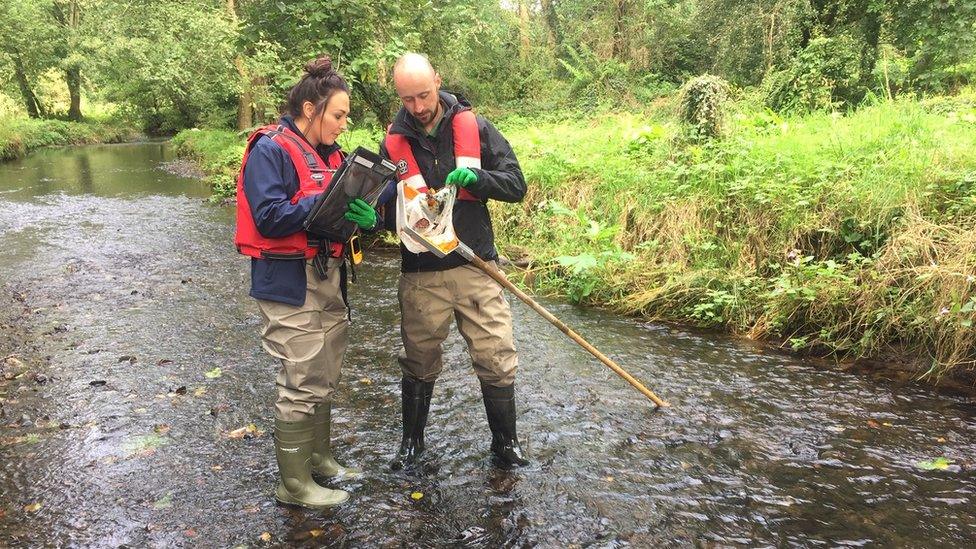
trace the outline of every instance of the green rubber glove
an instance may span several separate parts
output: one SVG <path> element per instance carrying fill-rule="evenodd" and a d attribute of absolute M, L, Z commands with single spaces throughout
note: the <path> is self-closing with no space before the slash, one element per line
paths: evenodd
<path fill-rule="evenodd" d="M 445 182 L 446 185 L 456 185 L 462 188 L 466 188 L 471 184 L 477 181 L 478 177 L 475 172 L 468 168 L 457 168 L 449 173 Z"/>
<path fill-rule="evenodd" d="M 360 198 L 356 198 L 348 203 L 344 218 L 357 224 L 361 229 L 368 230 L 375 228 L 377 221 L 377 212 L 367 203 Z"/>

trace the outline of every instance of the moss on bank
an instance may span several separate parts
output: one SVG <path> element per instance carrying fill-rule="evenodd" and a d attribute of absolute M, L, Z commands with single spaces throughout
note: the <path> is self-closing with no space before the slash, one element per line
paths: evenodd
<path fill-rule="evenodd" d="M 585 303 L 604 304 L 632 314 L 727 330 L 754 338 L 781 341 L 791 349 L 852 359 L 883 356 L 892 345 L 922 358 L 925 367 L 917 373 L 937 378 L 947 372 L 972 369 L 976 363 L 976 166 L 976 99 L 967 96 L 899 101 L 864 107 L 849 115 L 821 114 L 790 118 L 741 106 L 731 114 L 727 135 L 707 143 L 690 142 L 672 112 L 602 113 L 592 118 L 542 119 L 511 117 L 497 122 L 519 155 L 530 189 L 525 201 L 516 205 L 492 203 L 499 246 L 505 254 L 531 263 L 522 274 L 527 284 Z M 198 158 L 209 172 L 218 176 L 215 192 L 230 194 L 243 145 L 242 137 L 228 132 L 200 131 L 178 136 L 180 153 Z M 379 132 L 361 132 L 345 142 L 374 146 Z"/>
<path fill-rule="evenodd" d="M 0 119 L 0 161 L 9 160 L 22 157 L 35 149 L 47 146 L 126 142 L 134 139 L 140 134 L 131 128 L 123 124 L 103 121 L 73 122 L 58 120 L 14 119 Z"/>

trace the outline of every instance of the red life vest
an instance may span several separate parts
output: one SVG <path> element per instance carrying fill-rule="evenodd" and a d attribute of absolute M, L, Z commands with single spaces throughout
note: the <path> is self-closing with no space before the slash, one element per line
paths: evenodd
<path fill-rule="evenodd" d="M 468 109 L 455 114 L 452 120 L 455 160 L 456 168 L 481 168 L 481 142 L 475 114 Z M 408 141 L 404 135 L 390 133 L 389 128 L 385 142 L 387 151 L 398 169 L 397 174 L 399 181 L 419 192 L 427 192 L 427 186 Z M 458 199 L 464 200 L 478 201 L 482 200 L 465 189 L 458 187 Z"/>
<path fill-rule="evenodd" d="M 318 240 L 309 238 L 305 231 L 300 231 L 284 237 L 270 238 L 261 235 L 254 222 L 244 189 L 244 174 L 249 154 L 258 138 L 265 135 L 279 145 L 288 155 L 299 179 L 299 190 L 289 199 L 293 205 L 301 198 L 320 194 L 326 190 L 336 169 L 341 165 L 343 156 L 338 150 L 329 155 L 328 161 L 324 162 L 315 150 L 301 137 L 282 125 L 268 125 L 254 132 L 249 138 L 237 180 L 237 224 L 235 243 L 239 253 L 255 258 L 274 259 L 311 259 L 317 254 L 320 244 Z M 330 256 L 341 257 L 343 252 L 343 243 L 331 243 Z"/>

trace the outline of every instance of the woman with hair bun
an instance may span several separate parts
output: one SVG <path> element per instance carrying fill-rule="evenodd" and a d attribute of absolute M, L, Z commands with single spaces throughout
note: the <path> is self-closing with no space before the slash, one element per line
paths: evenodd
<path fill-rule="evenodd" d="M 251 296 L 256 299 L 264 321 L 261 332 L 262 347 L 282 364 L 277 377 L 274 438 L 280 480 L 274 495 L 279 502 L 320 509 L 346 501 L 349 493 L 320 486 L 312 476 L 340 479 L 361 476 L 360 470 L 338 464 L 332 454 L 330 442 L 331 397 L 336 388 L 347 343 L 348 311 L 344 296 L 346 243 L 318 240 L 302 228 L 318 194 L 326 190 L 343 157 L 336 139 L 346 130 L 350 104 L 348 84 L 332 67 L 331 59 L 326 55 L 307 64 L 303 76 L 290 91 L 285 110 L 278 123 L 261 128 L 249 137 L 237 183 L 237 228 L 235 243 L 240 253 L 251 257 Z M 350 202 L 345 217 L 366 231 L 375 228 L 378 216 L 370 205 L 358 198 Z"/>

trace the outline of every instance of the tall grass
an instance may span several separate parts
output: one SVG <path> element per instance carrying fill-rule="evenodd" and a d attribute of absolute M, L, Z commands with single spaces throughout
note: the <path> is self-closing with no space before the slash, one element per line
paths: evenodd
<path fill-rule="evenodd" d="M 138 134 L 125 124 L 102 120 L 90 122 L 73 122 L 58 120 L 41 120 L 22 118 L 0 118 L 0 161 L 23 157 L 31 151 L 41 147 L 59 145 L 68 145 L 121 142 L 134 139 Z"/>
<path fill-rule="evenodd" d="M 878 104 L 845 116 L 823 114 L 784 120 L 769 112 L 739 112 L 726 138 L 703 145 L 683 141 L 673 119 L 664 115 L 642 120 L 631 114 L 606 115 L 594 121 L 566 120 L 509 132 L 532 189 L 523 205 L 493 205 L 501 244 L 510 255 L 530 257 L 533 266 L 526 271 L 528 282 L 584 302 L 608 304 L 627 312 L 732 330 L 758 338 L 776 338 L 797 349 L 831 352 L 849 358 L 875 356 L 894 344 L 931 359 L 922 373 L 937 376 L 954 368 L 973 368 L 976 357 L 973 332 L 976 262 L 976 110 L 966 99 L 935 105 L 914 101 Z"/>

